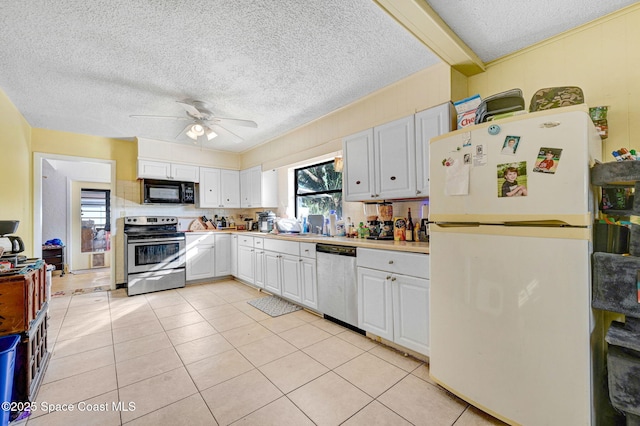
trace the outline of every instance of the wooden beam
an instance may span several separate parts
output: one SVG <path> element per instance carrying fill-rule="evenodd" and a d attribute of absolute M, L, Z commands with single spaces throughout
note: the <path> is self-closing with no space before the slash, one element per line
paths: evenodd
<path fill-rule="evenodd" d="M 452 67 L 466 76 L 471 76 L 485 71 L 485 65 L 481 60 L 448 26 L 433 9 L 429 6 L 425 0 L 374 0 L 380 7 L 388 13 L 429 48 L 435 54 Z"/>

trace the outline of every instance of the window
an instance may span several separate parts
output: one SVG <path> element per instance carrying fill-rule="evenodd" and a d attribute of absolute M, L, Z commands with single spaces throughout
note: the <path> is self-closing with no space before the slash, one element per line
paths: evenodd
<path fill-rule="evenodd" d="M 108 251 L 110 247 L 110 190 L 92 189 L 83 188 L 81 191 L 81 252 L 91 252 Z"/>
<path fill-rule="evenodd" d="M 334 161 L 330 161 L 322 163 L 295 169 L 295 214 L 297 218 L 306 217 L 311 214 L 318 214 L 327 217 L 331 210 L 335 210 L 338 217 L 342 217 L 342 173 L 334 170 Z"/>

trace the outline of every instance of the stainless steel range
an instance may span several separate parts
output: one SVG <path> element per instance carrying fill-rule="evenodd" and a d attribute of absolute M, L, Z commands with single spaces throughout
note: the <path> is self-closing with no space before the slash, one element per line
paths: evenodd
<path fill-rule="evenodd" d="M 124 217 L 125 269 L 128 296 L 182 287 L 185 286 L 186 277 L 185 234 L 177 230 L 178 218 L 162 216 L 155 217 L 147 216 Z"/>

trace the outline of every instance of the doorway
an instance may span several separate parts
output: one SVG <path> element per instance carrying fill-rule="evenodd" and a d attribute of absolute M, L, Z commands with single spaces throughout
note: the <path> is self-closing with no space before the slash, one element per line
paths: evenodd
<path fill-rule="evenodd" d="M 115 289 L 115 262 L 112 260 L 114 250 L 86 253 L 84 258 L 78 256 L 82 249 L 81 234 L 81 189 L 90 189 L 103 192 L 108 198 L 107 204 L 112 207 L 115 190 L 115 161 L 99 159 L 41 153 L 34 153 L 34 227 L 33 231 L 34 241 L 34 257 L 42 257 L 42 244 L 51 238 L 60 238 L 65 245 L 66 263 L 71 274 L 64 276 L 61 281 L 69 277 L 69 282 L 78 282 L 74 286 L 105 287 Z M 102 229 L 113 229 L 115 216 L 110 213 Z M 97 267 L 91 269 L 91 264 Z"/>

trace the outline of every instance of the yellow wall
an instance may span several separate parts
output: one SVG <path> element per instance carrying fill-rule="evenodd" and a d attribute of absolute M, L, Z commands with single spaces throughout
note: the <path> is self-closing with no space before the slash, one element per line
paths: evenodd
<path fill-rule="evenodd" d="M 20 224 L 16 234 L 22 237 L 25 243 L 25 255 L 32 255 L 32 196 L 30 151 L 31 147 L 31 128 L 22 115 L 16 108 L 3 91 L 0 90 L 0 152 L 2 176 L 2 183 L 0 187 L 0 220 L 19 220 Z"/>
<path fill-rule="evenodd" d="M 34 128 L 32 132 L 32 151 L 42 153 L 75 156 L 91 158 L 112 160 L 116 160 L 116 180 L 136 181 L 136 172 L 137 146 L 136 142 L 116 139 Z"/>
<path fill-rule="evenodd" d="M 605 154 L 622 147 L 640 149 L 640 61 L 640 4 L 623 9 L 607 17 L 565 33 L 559 36 L 488 64 L 485 72 L 468 78 L 468 95 L 478 93 L 483 97 L 513 88 L 523 89 L 527 109 L 534 93 L 541 88 L 560 86 L 578 86 L 584 91 L 586 103 L 590 106 L 609 105 L 608 123 L 609 127 L 609 137 L 604 144 Z M 614 160 L 609 153 L 603 157 L 607 160 Z"/>
<path fill-rule="evenodd" d="M 243 169 L 263 163 L 263 169 L 276 168 L 341 150 L 343 137 L 357 132 L 449 101 L 451 97 L 452 70 L 448 65 L 440 64 L 421 71 L 321 118 L 244 153 L 241 162 Z"/>

